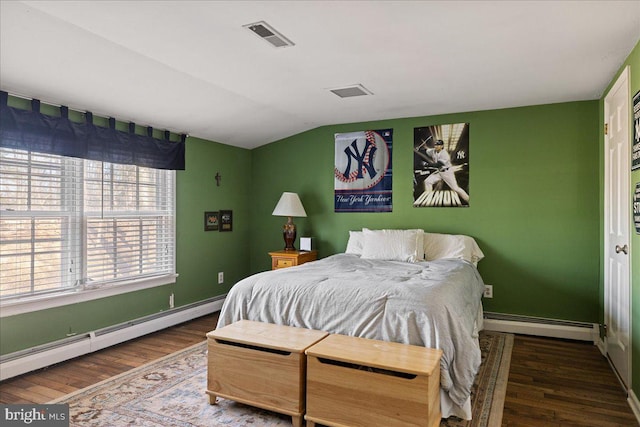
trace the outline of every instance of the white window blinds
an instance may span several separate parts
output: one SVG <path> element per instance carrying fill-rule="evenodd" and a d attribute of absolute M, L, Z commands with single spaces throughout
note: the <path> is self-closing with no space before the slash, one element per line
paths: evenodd
<path fill-rule="evenodd" d="M 175 172 L 44 154 L 33 153 L 14 149 L 0 148 L 0 299 L 4 300 L 46 293 L 85 289 L 114 284 L 124 284 L 142 279 L 175 273 Z"/>

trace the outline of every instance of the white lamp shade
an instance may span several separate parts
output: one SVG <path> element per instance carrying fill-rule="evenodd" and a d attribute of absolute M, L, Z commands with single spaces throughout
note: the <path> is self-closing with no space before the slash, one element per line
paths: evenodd
<path fill-rule="evenodd" d="M 276 206 L 272 214 L 272 215 L 276 216 L 299 217 L 306 217 L 307 215 L 298 195 L 295 193 L 288 192 L 284 192 L 281 197 Z"/>

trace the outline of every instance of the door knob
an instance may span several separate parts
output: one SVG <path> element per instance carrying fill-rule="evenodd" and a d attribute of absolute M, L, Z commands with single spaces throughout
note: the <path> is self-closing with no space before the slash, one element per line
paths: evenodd
<path fill-rule="evenodd" d="M 622 246 L 616 245 L 615 249 L 616 253 L 624 252 L 622 253 L 627 254 L 628 254 L 628 247 L 625 243 L 625 245 L 621 247 Z"/>

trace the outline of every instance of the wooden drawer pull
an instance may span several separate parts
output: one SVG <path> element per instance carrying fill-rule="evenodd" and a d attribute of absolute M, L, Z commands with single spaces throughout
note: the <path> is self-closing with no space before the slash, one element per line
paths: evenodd
<path fill-rule="evenodd" d="M 320 363 L 343 367 L 346 368 L 365 371 L 375 373 L 407 379 L 413 379 L 417 377 L 417 375 L 413 374 L 378 368 L 357 364 L 339 361 L 323 358 L 317 358 Z"/>
<path fill-rule="evenodd" d="M 227 345 L 231 346 L 244 348 L 263 352 L 281 355 L 287 356 L 291 354 L 291 352 L 275 349 L 268 348 L 240 343 L 224 340 L 215 339 L 216 342 L 223 345 Z"/>

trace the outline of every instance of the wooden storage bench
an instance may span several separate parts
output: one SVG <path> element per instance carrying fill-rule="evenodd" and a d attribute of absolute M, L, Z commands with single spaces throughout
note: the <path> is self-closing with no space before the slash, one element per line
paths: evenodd
<path fill-rule="evenodd" d="M 305 410 L 305 384 L 306 362 L 305 350 L 329 334 L 320 331 L 243 320 L 208 333 L 208 363 L 207 392 L 211 404 L 215 404 L 217 396 L 292 416 L 293 427 L 300 427 Z"/>
<path fill-rule="evenodd" d="M 313 427 L 317 423 L 329 426 L 414 426 L 437 427 L 441 420 L 440 403 L 440 366 L 441 350 L 341 335 L 331 335 L 306 350 L 307 358 L 307 405 L 305 418 L 309 427 Z"/>

